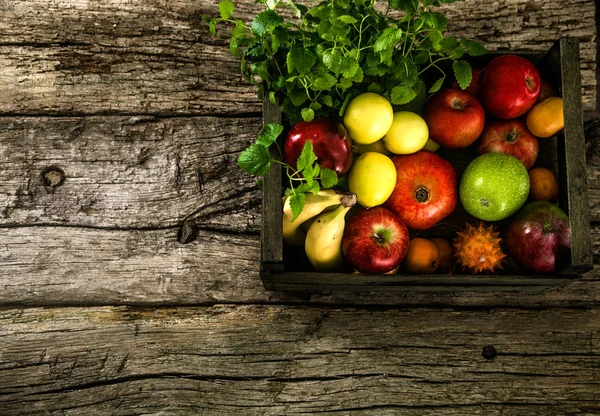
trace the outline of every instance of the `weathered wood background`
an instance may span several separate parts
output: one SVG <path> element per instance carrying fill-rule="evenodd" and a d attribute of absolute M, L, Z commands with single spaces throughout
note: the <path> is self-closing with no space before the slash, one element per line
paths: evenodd
<path fill-rule="evenodd" d="M 259 253 L 260 195 L 254 180 L 236 168 L 236 157 L 260 129 L 260 102 L 239 75 L 239 61 L 229 56 L 226 30 L 211 38 L 201 15 L 218 13 L 216 0 L 0 0 L 0 317 L 0 415 L 66 415 L 203 414 L 284 415 L 288 414 L 443 415 L 600 415 L 600 265 L 575 284 L 538 293 L 478 292 L 325 294 L 306 296 L 264 292 L 258 272 Z M 545 51 L 559 36 L 578 36 L 581 48 L 582 95 L 586 118 L 588 181 L 595 255 L 600 259 L 600 153 L 596 74 L 597 55 L 595 6 L 592 0 L 468 0 L 444 6 L 453 33 L 482 41 L 491 50 Z M 235 2 L 240 16 L 249 19 L 257 7 L 249 0 Z M 183 223 L 198 230 L 194 240 L 183 245 L 179 234 Z"/>

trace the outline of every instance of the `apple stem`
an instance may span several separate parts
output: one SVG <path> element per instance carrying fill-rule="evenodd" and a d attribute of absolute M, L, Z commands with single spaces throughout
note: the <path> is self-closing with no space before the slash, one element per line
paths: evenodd
<path fill-rule="evenodd" d="M 427 202 L 429 198 L 429 191 L 425 188 L 421 188 L 417 190 L 415 196 L 416 200 L 421 203 Z"/>
<path fill-rule="evenodd" d="M 384 238 L 377 233 L 374 233 L 373 237 L 376 241 L 379 244 L 383 244 L 385 242 Z"/>
<path fill-rule="evenodd" d="M 519 135 L 518 131 L 514 130 L 511 130 L 506 137 L 506 140 L 511 143 L 512 143 L 516 142 L 519 136 Z"/>
<path fill-rule="evenodd" d="M 543 227 L 544 232 L 552 232 L 554 229 L 552 223 L 546 222 Z"/>

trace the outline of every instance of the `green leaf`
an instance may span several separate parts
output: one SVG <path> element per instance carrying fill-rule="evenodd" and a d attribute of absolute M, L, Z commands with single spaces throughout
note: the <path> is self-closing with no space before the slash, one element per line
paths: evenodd
<path fill-rule="evenodd" d="M 393 48 L 400 40 L 402 36 L 403 31 L 395 26 L 393 26 L 385 29 L 377 39 L 375 43 L 373 48 L 374 52 L 379 52 L 389 48 Z"/>
<path fill-rule="evenodd" d="M 219 10 L 221 18 L 225 20 L 230 18 L 233 13 L 234 9 L 234 3 L 228 0 L 224 0 L 219 3 Z"/>
<path fill-rule="evenodd" d="M 428 37 L 431 42 L 433 47 L 436 51 L 441 49 L 441 45 L 440 44 L 443 39 L 443 36 L 440 30 L 433 30 L 429 32 Z"/>
<path fill-rule="evenodd" d="M 296 5 L 293 1 L 289 0 L 285 2 L 287 6 L 291 8 L 297 18 L 301 18 L 304 13 L 306 13 L 306 7 L 301 5 Z"/>
<path fill-rule="evenodd" d="M 343 63 L 342 76 L 349 79 L 353 78 L 360 68 L 359 64 L 354 60 L 348 57 L 344 57 Z"/>
<path fill-rule="evenodd" d="M 275 123 L 271 123 L 264 125 L 257 135 L 256 143 L 260 144 L 267 148 L 276 141 L 279 136 L 283 131 L 284 129 L 283 125 Z"/>
<path fill-rule="evenodd" d="M 277 105 L 276 95 L 275 91 L 269 91 L 269 100 L 273 105 Z"/>
<path fill-rule="evenodd" d="M 390 8 L 407 12 L 415 12 L 416 8 L 414 2 L 411 0 L 389 0 L 389 4 Z"/>
<path fill-rule="evenodd" d="M 334 170 L 327 168 L 323 168 L 320 173 L 320 177 L 321 183 L 324 188 L 331 188 L 337 184 L 338 182 L 338 178 L 337 174 Z"/>
<path fill-rule="evenodd" d="M 342 67 L 343 54 L 338 48 L 327 50 L 323 52 L 322 60 L 324 65 L 335 74 L 340 74 L 342 71 L 341 65 Z"/>
<path fill-rule="evenodd" d="M 323 105 L 318 102 L 315 101 L 310 104 L 309 108 L 315 111 L 317 111 L 321 109 Z"/>
<path fill-rule="evenodd" d="M 455 50 L 457 46 L 458 43 L 455 37 L 445 37 L 440 41 L 439 46 L 440 44 L 440 49 L 442 52 L 449 53 Z"/>
<path fill-rule="evenodd" d="M 332 107 L 333 105 L 333 100 L 331 96 L 329 95 L 324 95 L 320 97 L 321 101 L 327 106 Z"/>
<path fill-rule="evenodd" d="M 263 176 L 270 170 L 270 154 L 268 149 L 263 144 L 255 143 L 241 153 L 238 158 L 238 166 L 248 173 L 257 176 Z"/>
<path fill-rule="evenodd" d="M 212 36 L 216 36 L 216 27 L 217 21 L 215 20 L 211 20 L 209 23 L 209 32 L 210 32 Z"/>
<path fill-rule="evenodd" d="M 302 119 L 307 122 L 309 122 L 313 120 L 315 115 L 314 112 L 314 110 L 310 108 L 302 108 L 301 113 Z"/>
<path fill-rule="evenodd" d="M 295 89 L 288 93 L 288 96 L 290 100 L 294 106 L 298 107 L 305 103 L 308 99 L 308 97 L 305 90 L 303 89 Z"/>
<path fill-rule="evenodd" d="M 293 72 L 295 68 L 299 73 L 308 73 L 315 64 L 317 60 L 316 56 L 311 50 L 304 48 L 293 48 L 287 55 L 286 64 L 288 68 L 288 72 Z"/>
<path fill-rule="evenodd" d="M 430 88 L 428 91 L 429 93 L 433 93 L 438 91 L 441 87 L 442 86 L 444 81 L 445 81 L 445 75 L 444 75 L 436 81 L 435 82 Z"/>
<path fill-rule="evenodd" d="M 304 144 L 300 155 L 297 160 L 296 165 L 298 171 L 303 171 L 307 166 L 311 166 L 315 163 L 316 159 L 316 155 L 314 154 L 313 147 L 311 142 L 307 140 Z"/>
<path fill-rule="evenodd" d="M 344 90 L 345 90 L 351 87 L 353 84 L 352 80 L 348 79 L 341 79 L 338 85 Z"/>
<path fill-rule="evenodd" d="M 305 204 L 305 195 L 304 193 L 300 193 L 298 194 L 293 194 L 290 198 L 290 206 L 292 210 L 292 218 L 291 220 L 292 222 L 299 216 L 303 209 Z"/>
<path fill-rule="evenodd" d="M 472 56 L 478 56 L 485 55 L 487 52 L 486 48 L 485 48 L 481 43 L 462 38 L 460 41 L 461 46 L 465 47 L 468 54 Z"/>
<path fill-rule="evenodd" d="M 347 24 L 354 24 L 358 22 L 358 20 L 354 17 L 350 15 L 343 15 L 336 18 L 340 21 Z"/>
<path fill-rule="evenodd" d="M 263 36 L 268 33 L 272 31 L 275 27 L 283 22 L 283 18 L 274 10 L 266 10 L 256 16 L 252 23 L 251 28 L 253 33 L 258 36 Z"/>
<path fill-rule="evenodd" d="M 358 67 L 356 72 L 353 76 L 348 78 L 350 80 L 354 82 L 359 83 L 363 82 L 364 77 L 364 73 L 362 69 L 363 68 Z"/>
<path fill-rule="evenodd" d="M 329 74 L 324 74 L 319 76 L 314 80 L 312 85 L 312 89 L 317 91 L 322 90 L 328 90 L 332 88 L 337 82 L 337 80 L 333 75 Z"/>
<path fill-rule="evenodd" d="M 239 52 L 238 48 L 240 40 L 244 39 L 246 35 L 246 29 L 244 25 L 241 21 L 237 21 L 235 26 L 232 29 L 230 43 L 230 51 L 233 56 L 239 56 Z"/>
<path fill-rule="evenodd" d="M 416 92 L 411 88 L 407 86 L 401 85 L 402 86 L 397 86 L 392 89 L 391 92 L 390 100 L 392 104 L 399 105 L 405 104 L 413 100 L 417 96 Z"/>
<path fill-rule="evenodd" d="M 453 61 L 453 69 L 455 77 L 461 89 L 466 89 L 471 82 L 472 78 L 472 71 L 471 67 L 469 63 L 463 60 Z"/>
<path fill-rule="evenodd" d="M 442 14 L 438 12 L 421 12 L 421 17 L 425 23 L 426 26 L 432 29 L 436 29 L 442 31 L 446 29 L 448 22 L 446 18 Z"/>

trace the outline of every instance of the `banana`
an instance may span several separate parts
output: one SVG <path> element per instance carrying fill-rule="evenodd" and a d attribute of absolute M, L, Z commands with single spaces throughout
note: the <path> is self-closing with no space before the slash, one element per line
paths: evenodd
<path fill-rule="evenodd" d="M 338 193 L 331 189 L 325 189 L 316 194 L 308 193 L 305 197 L 305 204 L 303 210 L 296 219 L 292 222 L 293 215 L 290 203 L 290 198 L 286 196 L 283 200 L 284 204 L 283 211 L 283 239 L 287 244 L 299 246 L 303 245 L 306 237 L 306 231 L 300 226 L 305 222 L 320 214 L 326 209 L 340 204 L 344 194 Z"/>
<path fill-rule="evenodd" d="M 320 272 L 330 271 L 340 267 L 343 263 L 342 248 L 342 240 L 345 224 L 345 215 L 352 207 L 356 202 L 356 194 L 350 194 L 347 198 L 343 198 L 340 205 L 332 211 L 320 214 L 312 224 L 309 229 L 306 237 L 305 246 L 305 252 L 311 264 Z"/>

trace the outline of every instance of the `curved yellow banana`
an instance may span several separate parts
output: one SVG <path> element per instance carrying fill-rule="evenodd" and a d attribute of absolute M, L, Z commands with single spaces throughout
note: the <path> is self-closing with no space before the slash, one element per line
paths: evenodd
<path fill-rule="evenodd" d="M 296 219 L 292 221 L 293 215 L 290 203 L 290 198 L 286 196 L 283 200 L 283 239 L 287 244 L 299 246 L 304 244 L 306 233 L 301 226 L 303 223 L 318 215 L 328 208 L 334 206 L 339 205 L 344 195 L 331 189 L 325 189 L 316 194 L 310 193 L 305 195 L 305 204 L 303 210 Z"/>
<path fill-rule="evenodd" d="M 356 195 L 351 193 L 351 197 L 343 199 L 340 205 L 332 211 L 324 213 L 318 216 L 309 228 L 306 238 L 305 245 L 305 251 L 310 262 L 319 272 L 330 271 L 340 267 L 343 263 L 342 250 L 342 240 L 345 224 L 345 215 L 356 202 Z"/>

